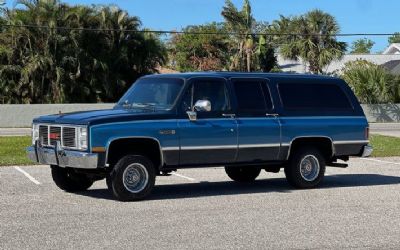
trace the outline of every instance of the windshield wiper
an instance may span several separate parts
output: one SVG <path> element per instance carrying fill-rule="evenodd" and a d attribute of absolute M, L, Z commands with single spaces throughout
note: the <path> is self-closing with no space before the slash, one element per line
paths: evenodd
<path fill-rule="evenodd" d="M 148 109 L 155 110 L 156 106 L 156 104 L 154 103 L 125 103 L 121 106 L 123 106 L 123 108 L 127 108 L 127 109 L 131 108 Z"/>

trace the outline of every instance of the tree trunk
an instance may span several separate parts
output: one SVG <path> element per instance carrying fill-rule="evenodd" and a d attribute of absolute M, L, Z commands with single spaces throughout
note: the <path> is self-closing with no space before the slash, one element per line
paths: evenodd
<path fill-rule="evenodd" d="M 247 65 L 247 72 L 251 72 L 251 50 L 247 49 L 246 52 L 246 53 L 247 59 L 246 57 Z"/>

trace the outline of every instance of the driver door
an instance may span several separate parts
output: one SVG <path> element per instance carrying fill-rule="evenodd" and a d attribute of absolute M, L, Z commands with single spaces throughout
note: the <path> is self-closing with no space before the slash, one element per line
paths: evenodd
<path fill-rule="evenodd" d="M 180 107 L 180 111 L 185 119 L 178 119 L 178 127 L 180 139 L 180 165 L 196 165 L 219 164 L 230 163 L 234 162 L 238 148 L 238 133 L 236 120 L 231 111 L 231 107 L 229 97 L 229 92 L 226 80 L 222 78 L 216 78 L 204 77 L 191 79 L 182 99 Z M 195 110 L 194 104 L 199 100 L 208 101 L 211 105 L 211 111 L 199 110 Z M 196 112 L 197 120 L 189 120 L 186 111 Z"/>

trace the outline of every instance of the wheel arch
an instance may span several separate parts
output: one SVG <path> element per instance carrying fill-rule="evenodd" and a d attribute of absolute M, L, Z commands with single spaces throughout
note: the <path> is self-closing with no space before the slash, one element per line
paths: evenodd
<path fill-rule="evenodd" d="M 287 152 L 286 160 L 288 160 L 290 156 L 296 149 L 297 148 L 302 145 L 315 146 L 321 146 L 322 152 L 326 158 L 327 159 L 334 157 L 335 153 L 335 147 L 332 138 L 328 136 L 323 136 L 319 135 L 317 136 L 299 136 L 292 139 L 289 145 L 288 154 Z"/>
<path fill-rule="evenodd" d="M 164 165 L 164 158 L 162 148 L 160 142 L 157 138 L 144 136 L 134 136 L 130 137 L 118 137 L 110 139 L 107 144 L 106 151 L 105 159 L 105 163 L 111 165 L 116 163 L 117 159 L 121 157 L 130 153 L 134 154 L 139 153 L 149 158 L 157 169 Z M 116 149 L 120 149 L 121 147 L 125 147 L 115 155 L 114 154 Z"/>

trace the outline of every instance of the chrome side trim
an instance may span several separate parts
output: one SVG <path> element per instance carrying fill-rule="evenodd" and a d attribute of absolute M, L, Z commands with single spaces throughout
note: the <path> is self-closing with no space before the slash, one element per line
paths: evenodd
<path fill-rule="evenodd" d="M 28 158 L 34 162 L 37 162 L 41 164 L 50 165 L 57 165 L 61 167 L 68 167 L 84 169 L 96 169 L 98 166 L 98 154 L 85 152 L 64 150 L 57 151 L 53 148 L 45 148 L 30 146 L 26 150 Z"/>
<path fill-rule="evenodd" d="M 333 143 L 336 145 L 351 144 L 360 144 L 369 143 L 369 140 L 348 140 L 344 141 L 334 141 Z"/>
<path fill-rule="evenodd" d="M 162 151 L 178 151 L 180 149 L 178 145 L 177 147 L 164 147 L 163 146 Z"/>
<path fill-rule="evenodd" d="M 279 143 L 273 143 L 269 144 L 247 144 L 239 145 L 239 149 L 246 148 L 264 148 L 275 147 L 279 147 L 282 145 Z"/>
<path fill-rule="evenodd" d="M 270 144 L 252 144 L 234 145 L 225 145 L 205 146 L 189 146 L 181 147 L 181 150 L 203 150 L 222 149 L 235 149 L 240 148 L 238 149 L 253 148 L 265 148 L 276 147 L 280 147 L 281 144 L 279 143 L 272 143 Z M 169 149 L 172 150 L 174 149 Z"/>
<path fill-rule="evenodd" d="M 221 149 L 236 149 L 239 147 L 236 145 L 218 145 L 214 146 L 187 146 L 179 148 L 182 150 L 204 150 Z"/>

